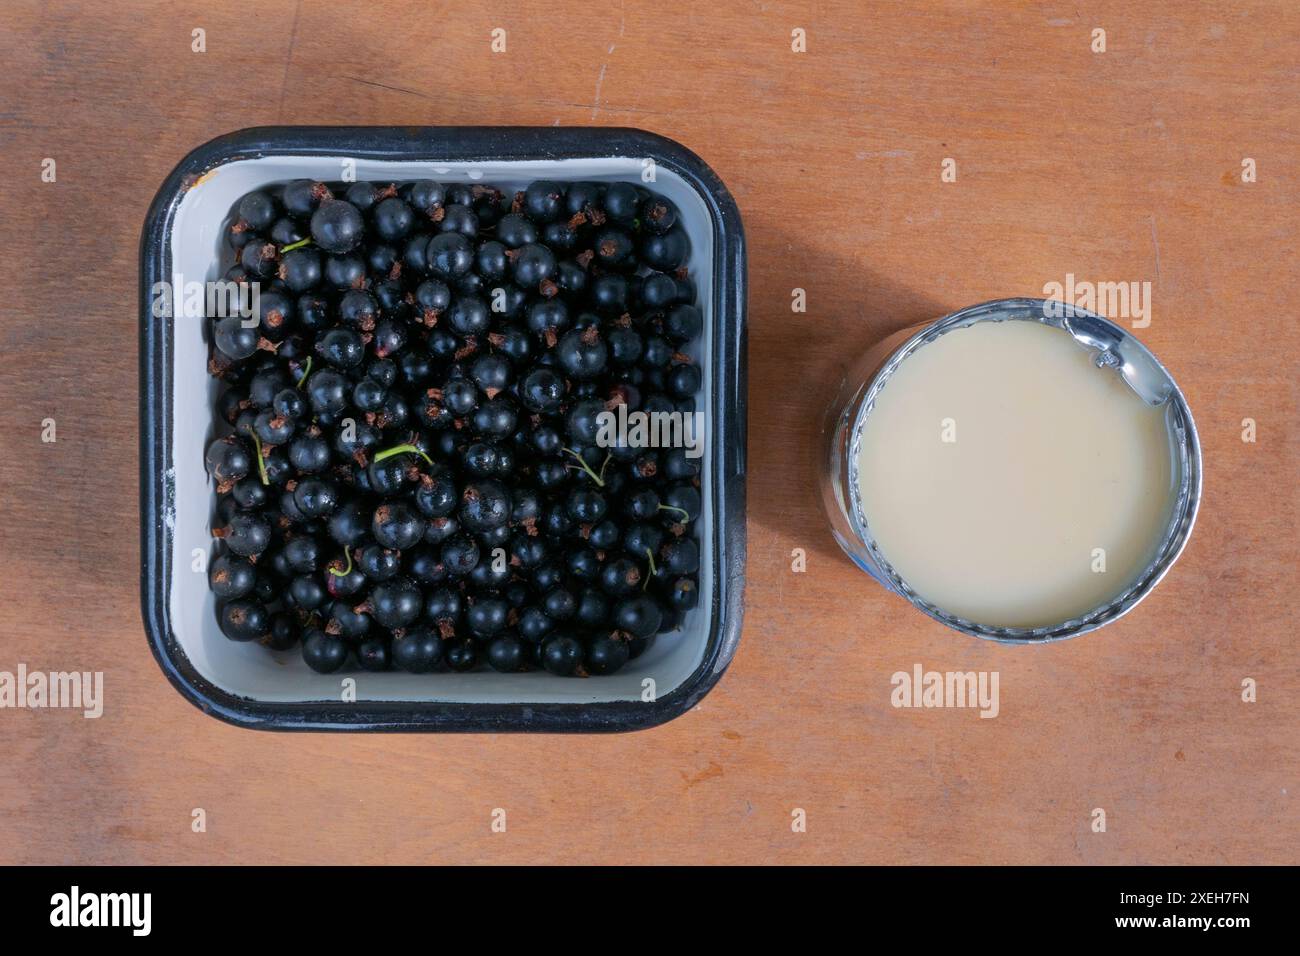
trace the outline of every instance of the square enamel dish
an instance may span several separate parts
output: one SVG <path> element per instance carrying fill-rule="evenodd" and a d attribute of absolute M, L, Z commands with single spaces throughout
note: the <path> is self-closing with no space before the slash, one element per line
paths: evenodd
<path fill-rule="evenodd" d="M 656 725 L 685 712 L 708 692 L 734 655 L 740 632 L 745 555 L 746 263 L 740 214 L 723 184 L 699 158 L 671 140 L 638 130 L 483 127 L 269 127 L 241 131 L 212 140 L 187 156 L 166 179 L 149 210 L 142 235 L 140 310 L 142 612 L 152 651 L 168 678 L 187 699 L 214 716 L 247 727 L 302 730 L 509 731 L 581 732 L 630 730 Z M 301 178 L 340 181 L 345 160 L 355 161 L 356 180 L 478 182 L 513 190 L 537 178 L 639 182 L 653 160 L 653 188 L 676 203 L 691 242 L 690 266 L 706 326 L 693 354 L 706 373 L 699 408 L 706 413 L 702 482 L 700 601 L 678 631 L 661 634 L 649 651 L 614 675 L 575 680 L 537 672 L 522 674 L 313 673 L 295 651 L 274 655 L 261 646 L 230 642 L 218 630 L 205 572 L 195 570 L 197 549 L 210 554 L 213 489 L 204 468 L 204 450 L 211 436 L 216 382 L 208 376 L 204 319 L 185 316 L 185 284 L 218 279 L 231 257 L 222 240 L 235 204 L 247 192 Z M 171 317 L 155 318 L 154 295 L 159 282 L 171 283 Z M 355 680 L 355 702 L 343 703 L 343 677 Z"/>

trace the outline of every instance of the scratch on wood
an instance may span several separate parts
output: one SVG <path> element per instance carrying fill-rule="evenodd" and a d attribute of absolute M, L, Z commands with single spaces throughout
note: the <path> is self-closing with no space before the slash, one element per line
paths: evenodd
<path fill-rule="evenodd" d="M 286 52 L 280 92 L 277 108 L 277 120 L 282 118 L 288 76 L 293 52 L 295 44 L 301 6 L 301 0 L 295 4 L 288 46 Z"/>
<path fill-rule="evenodd" d="M 596 118 L 600 108 L 600 103 L 601 89 L 608 65 L 607 58 L 602 64 L 596 83 L 594 98 L 591 115 L 592 120 Z M 615 45 L 611 45 L 608 51 L 612 54 Z"/>
<path fill-rule="evenodd" d="M 419 91 L 369 80 L 354 76 L 345 74 L 340 74 L 339 78 L 360 84 L 406 94 L 425 99 L 433 99 L 430 95 Z"/>
<path fill-rule="evenodd" d="M 687 787 L 690 788 L 704 781 L 722 776 L 724 772 L 722 767 L 716 762 L 710 761 L 706 768 L 693 776 L 689 775 L 684 771 L 680 772 L 683 779 L 686 783 Z"/>
<path fill-rule="evenodd" d="M 1160 280 L 1161 275 L 1160 270 L 1160 256 L 1158 242 L 1156 232 L 1156 225 L 1154 220 L 1154 216 L 1149 217 L 1151 237 L 1154 250 L 1156 278 L 1158 284 Z"/>

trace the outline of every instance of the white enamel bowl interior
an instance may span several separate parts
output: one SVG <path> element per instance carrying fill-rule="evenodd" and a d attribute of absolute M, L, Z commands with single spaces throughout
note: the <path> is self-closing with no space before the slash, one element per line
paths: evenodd
<path fill-rule="evenodd" d="M 505 675 L 485 670 L 466 674 L 342 673 L 320 676 L 305 666 L 297 652 L 271 653 L 261 646 L 231 642 L 220 633 L 205 573 L 193 571 L 195 549 L 211 550 L 209 523 L 215 494 L 204 469 L 204 447 L 214 433 L 212 404 L 219 389 L 206 372 L 207 351 L 200 318 L 180 318 L 175 321 L 171 466 L 164 519 L 173 531 L 169 609 L 173 633 L 186 656 L 204 678 L 231 694 L 268 702 L 339 701 L 341 677 L 353 677 L 360 700 L 514 703 L 578 703 L 641 700 L 644 678 L 653 678 L 658 698 L 680 686 L 700 665 L 705 651 L 715 584 L 711 562 L 715 518 L 710 491 L 713 456 L 710 415 L 714 384 L 707 373 L 697 407 L 705 413 L 705 452 L 702 462 L 703 509 L 697 529 L 701 552 L 698 608 L 686 615 L 681 629 L 660 635 L 649 650 L 614 675 L 584 679 L 555 677 L 544 672 Z M 235 203 L 249 191 L 299 178 L 339 181 L 344 157 L 269 156 L 222 165 L 188 191 L 179 204 L 170 238 L 176 315 L 184 316 L 180 299 L 185 282 L 216 280 L 233 257 L 221 238 Z M 435 164 L 357 160 L 356 179 L 390 182 L 430 178 L 446 183 L 481 182 L 514 191 L 541 177 L 560 180 L 639 181 L 643 165 L 638 157 L 536 161 Z M 690 351 L 705 371 L 711 367 L 712 337 L 713 230 L 706 205 L 689 183 L 662 167 L 650 187 L 675 202 L 691 241 L 689 268 L 696 284 L 706 332 Z"/>

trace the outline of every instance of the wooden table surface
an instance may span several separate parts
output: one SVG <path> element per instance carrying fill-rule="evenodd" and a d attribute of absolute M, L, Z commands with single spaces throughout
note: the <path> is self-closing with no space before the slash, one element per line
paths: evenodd
<path fill-rule="evenodd" d="M 0 14 L 0 252 L 0 437 L 0 668 L 103 670 L 106 708 L 98 721 L 64 710 L 0 710 L 0 862 L 517 862 L 1298 863 L 1297 475 L 1296 316 L 1300 10 L 1294 3 L 758 3 L 323 4 L 56 3 L 10 0 Z M 200 713 L 169 687 L 146 647 L 138 606 L 136 246 L 144 212 L 162 178 L 189 149 L 226 130 L 274 123 L 628 125 L 666 134 L 698 152 L 731 188 L 746 221 L 750 276 L 748 584 L 743 638 L 733 666 L 699 708 L 656 730 L 609 737 L 279 735 L 234 729 Z M 877 587 L 841 557 L 824 526 L 810 478 L 823 389 L 847 358 L 894 330 L 988 298 L 1037 293 L 1068 274 L 1095 281 L 1150 281 L 1153 313 L 1140 336 L 1177 376 L 1198 421 L 1205 459 L 1204 505 L 1189 549 L 1162 585 L 1127 619 L 1085 638 L 1040 648 L 1001 647 L 950 632 Z M 930 669 L 999 672 L 1000 715 L 890 707 L 890 675 L 919 663 Z M 806 289 L 807 313 L 791 312 L 792 288 Z M 507 29 L 506 53 L 489 50 L 495 27 Z M 56 159 L 57 182 L 41 182 L 42 159 Z M 807 572 L 791 572 L 793 548 L 806 550 Z M 491 830 L 493 809 L 507 810 L 506 833 Z M 45 418 L 56 419 L 57 442 L 41 442 Z M 793 29 L 806 30 L 807 52 L 792 52 Z M 193 29 L 206 30 L 206 52 L 191 51 Z M 192 832 L 193 809 L 206 811 L 206 832 Z M 1256 681 L 1257 701 L 1242 702 L 1243 680 Z M 1244 418 L 1256 421 L 1257 441 L 1242 441 Z M 807 832 L 791 831 L 796 808 L 806 811 Z M 941 180 L 944 159 L 955 160 L 956 182 Z"/>

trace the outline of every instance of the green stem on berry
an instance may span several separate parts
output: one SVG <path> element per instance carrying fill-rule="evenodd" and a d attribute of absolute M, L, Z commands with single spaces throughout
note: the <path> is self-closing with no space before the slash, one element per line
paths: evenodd
<path fill-rule="evenodd" d="M 312 239 L 308 237 L 281 247 L 280 252 L 282 254 L 305 246 L 311 243 Z"/>
<path fill-rule="evenodd" d="M 690 517 L 689 512 L 684 509 L 678 507 L 666 505 L 662 503 L 658 505 L 658 509 L 678 512 L 682 514 L 684 521 L 689 521 Z"/>
<path fill-rule="evenodd" d="M 647 555 L 649 566 L 649 570 L 647 575 L 643 584 L 643 591 L 647 589 L 650 579 L 655 576 L 657 572 L 652 553 L 650 547 L 645 547 L 644 550 Z"/>
<path fill-rule="evenodd" d="M 604 482 L 603 477 L 604 466 L 602 466 L 602 473 L 598 474 L 594 471 L 590 467 L 579 453 L 567 447 L 562 447 L 561 451 L 569 454 L 575 458 L 581 467 L 592 479 L 600 487 L 604 487 Z M 609 461 L 607 457 L 606 463 Z"/>
<path fill-rule="evenodd" d="M 266 469 L 260 439 L 251 425 L 246 428 L 254 443 L 259 473 L 262 485 L 269 485 L 269 481 Z"/>
<path fill-rule="evenodd" d="M 301 388 L 308 376 L 310 372 L 312 364 L 312 356 L 308 355 L 304 368 L 296 383 L 296 388 Z"/>
<path fill-rule="evenodd" d="M 421 457 L 430 465 L 435 464 L 432 460 L 423 450 L 412 444 L 402 444 L 388 449 L 377 452 L 373 457 L 373 462 L 377 463 L 399 454 L 410 453 L 417 454 Z"/>
<path fill-rule="evenodd" d="M 352 557 L 351 552 L 345 547 L 345 555 L 347 562 L 345 569 L 341 571 L 337 570 L 331 565 L 328 569 L 330 574 L 337 577 L 345 577 L 350 574 L 353 568 Z"/>
<path fill-rule="evenodd" d="M 600 487 L 604 486 L 603 478 L 609 463 L 612 457 L 612 452 L 607 452 L 606 458 L 602 464 L 599 477 L 600 479 Z"/>

